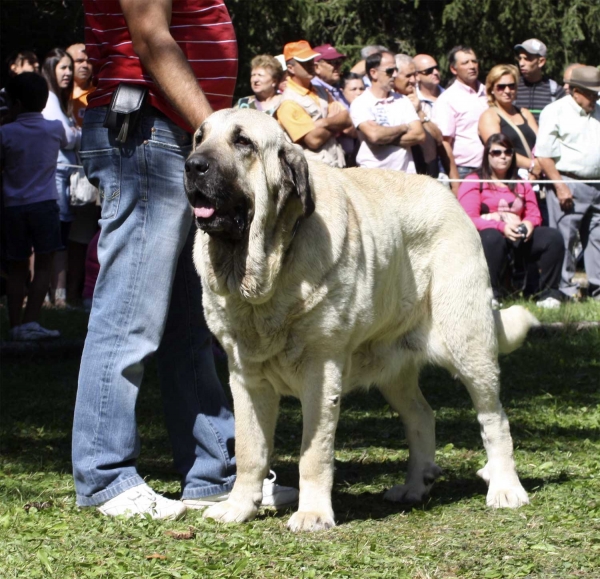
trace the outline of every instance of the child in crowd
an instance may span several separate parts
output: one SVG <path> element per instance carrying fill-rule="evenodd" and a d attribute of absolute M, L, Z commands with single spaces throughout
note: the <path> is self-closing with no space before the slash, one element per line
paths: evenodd
<path fill-rule="evenodd" d="M 48 99 L 48 88 L 45 80 L 38 73 L 26 72 L 11 79 L 6 88 L 17 113 L 15 121 L 0 127 L 0 163 L 3 179 L 3 211 L 5 215 L 6 253 L 9 264 L 8 279 L 6 285 L 11 339 L 20 341 L 56 338 L 60 336 L 59 331 L 44 329 L 38 322 L 41 309 L 49 284 L 54 252 L 62 248 L 57 191 L 55 178 L 57 154 L 60 148 L 66 146 L 67 138 L 61 122 L 45 120 L 41 113 Z M 27 305 L 22 313 L 32 248 L 35 253 L 33 277 L 27 295 Z"/>

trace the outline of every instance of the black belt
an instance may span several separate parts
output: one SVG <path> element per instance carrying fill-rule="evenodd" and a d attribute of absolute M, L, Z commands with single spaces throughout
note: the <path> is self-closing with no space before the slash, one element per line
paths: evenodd
<path fill-rule="evenodd" d="M 587 180 L 585 179 L 574 174 L 574 173 L 562 171 L 559 171 L 559 173 L 563 176 L 567 177 L 571 179 L 578 180 Z"/>

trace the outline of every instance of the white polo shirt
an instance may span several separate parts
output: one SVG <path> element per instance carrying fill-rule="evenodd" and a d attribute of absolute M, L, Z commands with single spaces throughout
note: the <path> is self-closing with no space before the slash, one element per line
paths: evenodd
<path fill-rule="evenodd" d="M 369 87 L 351 103 L 350 113 L 354 126 L 358 128 L 361 123 L 371 120 L 382 126 L 396 126 L 413 122 L 419 118 L 413 106 L 407 97 L 393 92 L 386 98 L 379 98 L 373 95 Z M 366 140 L 363 133 L 359 130 L 360 145 L 356 159 L 358 167 L 381 168 L 403 171 L 407 173 L 416 173 L 415 167 L 410 149 L 394 145 L 370 145 Z"/>
<path fill-rule="evenodd" d="M 600 105 L 596 104 L 594 111 L 590 115 L 574 101 L 573 97 L 569 95 L 545 106 L 540 115 L 539 129 L 536 142 L 535 153 L 536 157 L 553 158 L 558 171 L 573 173 L 582 179 L 600 179 Z"/>

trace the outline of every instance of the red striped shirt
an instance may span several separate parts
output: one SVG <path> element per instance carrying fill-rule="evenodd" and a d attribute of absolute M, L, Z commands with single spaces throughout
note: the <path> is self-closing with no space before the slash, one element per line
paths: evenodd
<path fill-rule="evenodd" d="M 222 0 L 172 0 L 171 34 L 185 55 L 200 85 L 214 110 L 231 107 L 237 74 L 237 43 L 230 16 Z M 84 0 L 85 14 L 85 37 L 88 56 L 94 67 L 94 74 L 97 90 L 88 98 L 88 108 L 109 105 L 114 90 L 122 82 L 139 84 L 149 87 L 149 103 L 182 127 L 191 132 L 191 128 L 174 110 L 143 66 L 134 51 L 130 34 L 118 0 Z"/>

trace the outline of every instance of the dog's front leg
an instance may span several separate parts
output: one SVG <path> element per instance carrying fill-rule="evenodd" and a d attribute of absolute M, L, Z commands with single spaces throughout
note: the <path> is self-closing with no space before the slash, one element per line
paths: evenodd
<path fill-rule="evenodd" d="M 326 362 L 307 375 L 301 399 L 303 416 L 303 433 L 300 460 L 300 485 L 299 510 L 289 519 L 288 528 L 293 531 L 315 531 L 327 529 L 335 526 L 334 515 L 331 503 L 331 492 L 333 483 L 335 434 L 340 410 L 342 386 L 342 368 L 334 362 Z"/>
<path fill-rule="evenodd" d="M 266 380 L 245 380 L 240 374 L 233 372 L 229 375 L 234 402 L 236 439 L 235 444 L 237 472 L 236 480 L 228 500 L 213 505 L 204 512 L 204 517 L 224 522 L 243 522 L 254 518 L 261 504 L 263 481 L 268 472 L 280 397 Z"/>

